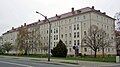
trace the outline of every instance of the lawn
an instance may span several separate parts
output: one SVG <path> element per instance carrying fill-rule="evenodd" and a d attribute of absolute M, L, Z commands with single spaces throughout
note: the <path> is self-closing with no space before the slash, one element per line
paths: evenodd
<path fill-rule="evenodd" d="M 102 58 L 97 58 L 83 57 L 76 57 L 78 58 L 72 57 L 61 58 L 55 57 L 51 57 L 51 59 L 58 59 L 71 60 L 76 60 L 85 61 L 89 61 L 102 62 L 110 62 L 115 63 L 116 60 L 115 55 L 114 57 Z M 47 58 L 47 56 L 35 55 L 17 55 L 9 54 L 5 54 L 1 56 L 11 56 L 24 57 L 37 58 Z M 0 55 L 1 55 L 1 54 L 0 53 Z"/>
<path fill-rule="evenodd" d="M 116 58 L 115 60 L 115 57 L 103 58 L 96 58 L 84 57 L 81 57 L 77 58 L 63 58 L 66 60 L 79 60 L 86 61 L 90 61 L 103 62 L 115 62 Z"/>
<path fill-rule="evenodd" d="M 10 54 L 0 54 L 2 56 L 12 56 L 21 57 L 25 57 L 38 58 L 47 58 L 47 56 L 35 55 L 22 55 Z"/>

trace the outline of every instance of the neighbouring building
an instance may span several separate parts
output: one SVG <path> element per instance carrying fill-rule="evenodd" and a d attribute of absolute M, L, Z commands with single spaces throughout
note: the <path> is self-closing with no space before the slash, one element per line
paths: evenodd
<path fill-rule="evenodd" d="M 50 42 L 51 47 L 50 47 L 51 49 L 56 46 L 60 39 L 66 44 L 68 51 L 68 55 L 73 55 L 75 51 L 73 50 L 73 46 L 76 45 L 78 45 L 79 49 L 79 53 L 90 55 L 92 55 L 95 53 L 88 47 L 82 47 L 83 44 L 81 42 L 82 38 L 86 35 L 88 34 L 88 29 L 89 29 L 91 25 L 95 25 L 99 27 L 100 28 L 104 29 L 108 34 L 109 32 L 109 37 L 111 38 L 115 38 L 115 19 L 105 14 L 107 13 L 103 12 L 102 12 L 99 10 L 94 9 L 94 6 L 90 7 L 92 8 L 88 7 L 83 8 L 76 10 L 75 11 L 73 7 L 70 12 L 59 15 L 56 14 L 54 17 L 48 18 L 50 22 L 51 26 L 51 43 Z M 33 30 L 37 29 L 40 31 L 35 34 L 40 34 L 41 36 L 40 35 L 41 44 L 45 45 L 49 45 L 48 44 L 49 23 L 45 21 L 47 20 L 46 19 L 42 20 L 38 20 L 38 22 L 33 23 L 26 25 L 26 23 L 22 26 L 28 27 L 29 30 Z M 16 40 L 18 31 L 16 30 L 19 28 L 15 28 L 11 27 L 13 28 L 2 35 L 3 39 L 3 43 L 6 42 L 11 42 L 14 46 Z M 105 49 L 105 53 L 108 54 L 116 54 L 116 48 L 115 43 L 111 45 L 113 46 Z M 43 50 L 43 51 L 39 48 L 37 48 L 37 52 L 35 52 L 39 54 L 44 53 L 42 54 L 47 53 L 47 50 Z M 102 51 L 100 50 L 98 50 L 98 54 L 102 54 Z M 34 50 L 32 50 L 31 53 L 34 53 Z"/>
<path fill-rule="evenodd" d="M 3 45 L 3 39 L 1 35 L 0 38 L 0 45 Z"/>

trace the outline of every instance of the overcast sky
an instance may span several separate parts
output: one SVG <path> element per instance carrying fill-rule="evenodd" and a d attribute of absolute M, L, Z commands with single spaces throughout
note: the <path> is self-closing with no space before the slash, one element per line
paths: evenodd
<path fill-rule="evenodd" d="M 120 0 L 0 0 L 0 35 L 8 30 L 9 30 L 13 27 L 17 27 L 25 23 L 29 24 L 35 22 L 39 19 L 44 19 L 43 17 L 35 13 L 35 11 L 39 11 L 40 12 L 48 17 L 51 17 L 56 15 L 54 14 L 59 14 L 57 15 L 64 13 L 69 12 L 71 11 L 71 7 L 73 7 L 76 9 L 74 10 L 79 9 L 84 7 L 88 7 L 95 6 L 95 9 L 100 10 L 103 12 L 107 12 L 105 13 L 113 18 L 116 12 L 120 12 Z"/>

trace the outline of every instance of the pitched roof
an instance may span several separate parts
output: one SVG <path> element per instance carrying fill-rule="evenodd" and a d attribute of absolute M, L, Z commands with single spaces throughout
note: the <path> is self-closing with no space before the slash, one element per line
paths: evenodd
<path fill-rule="evenodd" d="M 99 11 L 101 10 L 95 10 L 94 7 L 93 5 L 92 8 L 88 7 L 83 8 L 76 10 L 75 11 L 73 7 L 71 12 L 69 12 L 59 15 L 56 14 L 56 16 L 49 18 L 48 19 L 50 22 L 55 21 L 59 19 L 61 19 L 72 16 L 85 13 L 90 12 L 95 12 L 99 14 L 103 15 L 115 20 L 115 19 L 105 14 L 105 12 L 103 13 Z M 43 20 L 40 21 L 40 20 L 37 22 L 36 22 L 26 25 L 27 27 L 31 27 L 35 25 L 40 25 L 48 23 L 49 22 L 45 22 L 48 20 L 45 19 Z M 4 35 L 4 34 L 13 32 L 17 30 L 17 28 L 14 28 L 14 30 L 12 29 L 2 34 Z"/>

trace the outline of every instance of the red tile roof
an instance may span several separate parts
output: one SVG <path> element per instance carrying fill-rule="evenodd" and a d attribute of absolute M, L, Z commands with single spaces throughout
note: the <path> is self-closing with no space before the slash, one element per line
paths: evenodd
<path fill-rule="evenodd" d="M 57 16 L 51 17 L 51 18 L 48 18 L 49 21 L 54 21 L 59 19 L 63 19 L 63 18 L 69 17 L 74 15 L 83 14 L 83 13 L 87 13 L 87 12 L 95 12 L 100 14 L 106 16 L 112 19 L 115 19 L 106 15 L 105 12 L 104 13 L 100 12 L 100 10 L 96 10 L 94 9 L 94 6 L 92 6 L 92 8 L 89 7 L 81 8 L 82 9 L 76 10 L 73 13 L 72 11 L 74 10 L 74 8 L 72 8 L 72 11 L 67 13 L 61 14 L 61 15 L 56 15 Z M 38 22 L 36 22 L 26 25 L 27 27 L 31 27 L 37 24 L 43 25 L 42 24 L 48 23 L 48 22 L 46 22 L 46 20 L 42 20 L 41 22 L 40 20 Z M 7 33 L 10 33 L 13 32 L 18 29 L 16 27 L 15 30 L 10 30 L 5 33 L 3 33 L 3 35 Z M 40 21 L 40 22 L 39 22 Z"/>

